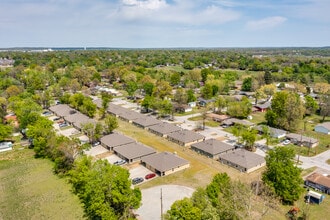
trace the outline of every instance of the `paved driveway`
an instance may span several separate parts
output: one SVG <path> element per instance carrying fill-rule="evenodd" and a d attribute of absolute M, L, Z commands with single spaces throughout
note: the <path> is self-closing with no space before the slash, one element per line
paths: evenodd
<path fill-rule="evenodd" d="M 161 220 L 161 190 L 162 192 L 163 213 L 166 213 L 170 208 L 173 203 L 177 200 L 183 199 L 185 197 L 190 197 L 194 191 L 194 189 L 188 187 L 176 185 L 162 185 L 151 188 L 142 190 L 142 205 L 139 209 L 134 212 L 139 215 L 138 219 L 145 220 Z"/>
<path fill-rule="evenodd" d="M 91 156 L 96 156 L 100 154 L 108 152 L 108 150 L 102 146 L 100 145 L 99 145 L 95 147 L 91 147 L 89 150 L 85 151 L 85 154 Z"/>

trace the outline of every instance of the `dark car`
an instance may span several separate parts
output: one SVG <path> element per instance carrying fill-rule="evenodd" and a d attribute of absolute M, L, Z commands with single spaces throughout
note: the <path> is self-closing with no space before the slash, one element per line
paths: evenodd
<path fill-rule="evenodd" d="M 145 177 L 145 179 L 150 179 L 156 176 L 156 174 L 154 173 L 149 173 L 151 174 L 147 174 Z"/>
<path fill-rule="evenodd" d="M 134 185 L 142 182 L 145 180 L 141 177 L 137 177 L 133 179 L 132 180 L 132 184 Z"/>
<path fill-rule="evenodd" d="M 122 165 L 126 164 L 126 160 L 119 160 L 115 162 L 114 161 L 114 165 Z"/>

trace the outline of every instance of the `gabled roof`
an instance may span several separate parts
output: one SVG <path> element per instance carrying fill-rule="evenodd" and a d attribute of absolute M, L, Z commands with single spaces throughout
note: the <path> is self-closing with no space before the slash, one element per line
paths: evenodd
<path fill-rule="evenodd" d="M 225 120 L 221 123 L 224 124 L 230 125 L 235 124 L 240 124 L 246 126 L 252 126 L 255 124 L 251 122 L 246 120 L 242 120 L 235 118 L 230 118 Z"/>
<path fill-rule="evenodd" d="M 64 117 L 65 120 L 70 123 L 75 123 L 79 122 L 88 121 L 90 118 L 87 116 L 79 112 L 76 113 L 71 115 L 69 115 Z"/>
<path fill-rule="evenodd" d="M 77 112 L 77 111 L 69 106 L 70 105 L 64 104 L 58 104 L 60 105 L 56 105 L 49 107 L 49 110 L 53 112 L 57 115 L 61 117 L 70 116 L 68 115 L 75 114 L 72 112 Z"/>
<path fill-rule="evenodd" d="M 195 132 L 184 129 L 185 130 L 176 131 L 178 132 L 173 132 L 168 134 L 168 137 L 179 141 L 184 143 L 188 143 L 200 140 L 205 138 L 204 136 Z"/>
<path fill-rule="evenodd" d="M 287 132 L 287 131 L 280 129 L 275 128 L 267 126 L 269 130 L 270 136 L 275 137 L 281 136 L 286 134 Z M 263 132 L 263 127 L 260 125 L 259 125 L 255 127 L 258 131 Z"/>
<path fill-rule="evenodd" d="M 265 163 L 265 159 L 261 156 L 252 152 L 248 151 L 244 149 L 239 149 L 225 154 L 221 154 L 218 158 L 223 159 L 230 162 L 234 164 L 236 164 L 247 169 L 249 169 L 259 165 L 263 163 Z"/>
<path fill-rule="evenodd" d="M 115 148 L 114 147 L 114 151 L 118 153 L 128 159 L 133 159 L 145 156 L 156 153 L 156 151 L 152 148 L 146 146 L 142 144 L 134 142 L 135 143 L 131 143 L 124 145 L 119 146 Z"/>
<path fill-rule="evenodd" d="M 319 141 L 316 139 L 311 137 L 303 136 L 299 134 L 294 133 L 290 133 L 286 135 L 287 138 L 292 139 L 293 139 L 298 142 L 304 142 L 308 143 L 306 142 L 313 144 L 313 143 L 317 143 Z"/>
<path fill-rule="evenodd" d="M 100 108 L 102 107 L 102 99 L 97 99 L 93 100 L 93 103 L 96 104 L 97 107 Z"/>
<path fill-rule="evenodd" d="M 128 111 L 127 109 L 121 106 L 116 105 L 112 103 L 109 103 L 109 105 L 107 111 L 108 112 L 115 115 L 119 115 L 120 113 L 124 111 Z"/>
<path fill-rule="evenodd" d="M 123 108 L 123 110 L 118 114 L 119 116 L 120 117 L 127 120 L 132 121 L 142 117 L 143 115 L 134 111 L 127 109 Z"/>
<path fill-rule="evenodd" d="M 260 109 L 267 109 L 271 107 L 271 102 L 266 102 L 262 104 L 258 104 L 254 106 Z"/>
<path fill-rule="evenodd" d="M 189 164 L 189 161 L 179 157 L 175 154 L 167 152 L 160 152 L 162 153 L 155 154 L 142 158 L 142 162 L 143 162 L 149 165 L 157 170 L 161 172 L 165 172 L 174 168 L 175 168 Z"/>
<path fill-rule="evenodd" d="M 231 145 L 215 139 L 209 139 L 202 142 L 192 144 L 191 147 L 193 147 L 208 153 L 212 155 L 216 155 L 229 150 L 234 149 L 234 146 Z"/>
<path fill-rule="evenodd" d="M 310 175 L 305 179 L 307 180 L 314 183 L 325 186 L 329 188 L 330 188 L 330 176 L 328 175 L 323 175 L 318 173 L 314 173 Z"/>
<path fill-rule="evenodd" d="M 326 122 L 322 123 L 315 126 L 321 126 L 329 130 L 330 130 L 330 122 Z"/>
<path fill-rule="evenodd" d="M 162 123 L 150 126 L 149 129 L 150 130 L 163 134 L 163 135 L 178 131 L 182 130 L 181 129 L 181 128 L 175 125 L 165 122 Z"/>
<path fill-rule="evenodd" d="M 135 142 L 135 140 L 128 137 L 124 135 L 117 133 L 112 133 L 104 136 L 100 139 L 101 143 L 105 145 L 113 148 L 119 146 Z"/>
<path fill-rule="evenodd" d="M 133 123 L 134 123 L 143 127 L 148 127 L 153 125 L 160 124 L 163 122 L 161 121 L 156 119 L 150 116 L 141 115 L 140 117 L 134 120 L 133 119 Z"/>

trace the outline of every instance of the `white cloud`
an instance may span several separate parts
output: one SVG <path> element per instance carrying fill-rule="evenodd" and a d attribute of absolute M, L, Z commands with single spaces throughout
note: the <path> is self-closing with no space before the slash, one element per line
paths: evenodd
<path fill-rule="evenodd" d="M 153 10 L 161 8 L 166 7 L 166 4 L 167 5 L 165 0 L 122 0 L 123 4 L 127 6 L 131 6 L 140 8 Z"/>
<path fill-rule="evenodd" d="M 279 16 L 275 16 L 273 17 L 269 17 L 258 20 L 248 21 L 246 25 L 247 28 L 251 30 L 252 30 L 270 29 L 277 26 L 283 23 L 287 20 L 287 18 Z"/>

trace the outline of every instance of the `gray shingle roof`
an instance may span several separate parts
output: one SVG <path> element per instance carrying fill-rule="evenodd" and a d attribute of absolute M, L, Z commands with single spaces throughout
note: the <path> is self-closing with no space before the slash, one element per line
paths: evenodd
<path fill-rule="evenodd" d="M 165 135 L 173 132 L 180 131 L 181 129 L 181 128 L 175 125 L 165 122 L 163 122 L 163 123 L 150 126 L 149 129 L 150 130 L 157 132 L 163 135 Z"/>
<path fill-rule="evenodd" d="M 123 145 L 136 142 L 135 141 L 135 140 L 128 137 L 124 135 L 117 133 L 112 133 L 104 136 L 100 139 L 101 143 L 112 148 Z"/>
<path fill-rule="evenodd" d="M 294 133 L 290 133 L 286 135 L 287 138 L 292 139 L 295 141 L 300 142 L 300 141 L 308 143 L 316 143 L 319 141 L 316 139 L 311 137 L 303 136 L 299 134 Z"/>
<path fill-rule="evenodd" d="M 65 120 L 70 123 L 76 123 L 80 122 L 87 121 L 90 119 L 89 117 L 79 112 L 76 113 L 71 115 L 69 115 L 64 117 Z"/>
<path fill-rule="evenodd" d="M 172 153 L 166 152 L 160 152 L 162 153 L 155 154 L 142 158 L 142 162 L 143 162 L 149 165 L 157 170 L 161 172 L 164 172 L 172 169 L 175 168 L 189 164 L 189 161 L 185 160 L 186 159 L 181 158 L 176 155 Z"/>
<path fill-rule="evenodd" d="M 193 147 L 208 153 L 212 155 L 216 155 L 229 150 L 234 149 L 234 146 L 231 145 L 215 139 L 209 139 L 202 142 L 192 144 L 191 147 Z"/>
<path fill-rule="evenodd" d="M 170 133 L 169 132 L 168 137 L 179 141 L 184 143 L 188 143 L 203 139 L 205 138 L 204 136 L 195 132 L 188 130 L 185 129 L 180 131 Z"/>
<path fill-rule="evenodd" d="M 143 127 L 148 127 L 153 125 L 160 124 L 163 122 L 161 121 L 156 119 L 150 116 L 146 116 L 142 115 L 140 117 L 132 121 L 136 124 Z"/>
<path fill-rule="evenodd" d="M 232 125 L 233 124 L 239 124 L 247 126 L 252 126 L 255 124 L 251 122 L 246 120 L 242 120 L 235 118 L 229 118 L 231 119 L 227 119 L 222 122 L 222 124 Z"/>
<path fill-rule="evenodd" d="M 118 115 L 120 116 L 118 117 L 120 117 L 127 120 L 132 121 L 142 117 L 143 115 L 141 114 L 128 109 L 126 109 L 122 107 L 123 108 L 122 111 L 120 111 Z"/>
<path fill-rule="evenodd" d="M 225 154 L 221 154 L 218 158 L 223 159 L 230 162 L 234 164 L 236 164 L 247 169 L 249 169 L 259 165 L 260 164 L 265 163 L 265 159 L 261 156 L 249 151 L 243 149 L 239 149 Z"/>
<path fill-rule="evenodd" d="M 66 104 L 58 104 L 60 105 L 55 105 L 50 107 L 49 110 L 53 112 L 57 115 L 61 117 L 63 117 L 68 116 L 72 114 L 72 112 L 78 112 Z"/>
<path fill-rule="evenodd" d="M 287 131 L 280 129 L 275 128 L 267 126 L 269 130 L 270 136 L 275 137 L 281 136 L 286 134 L 287 132 Z M 263 132 L 263 127 L 259 125 L 255 127 L 258 131 Z"/>
<path fill-rule="evenodd" d="M 149 155 L 157 152 L 152 148 L 146 146 L 139 143 L 129 143 L 131 144 L 122 145 L 115 148 L 114 147 L 114 151 L 118 153 L 128 159 L 133 159 Z"/>

